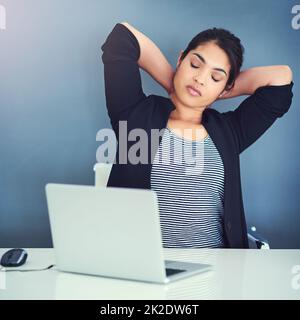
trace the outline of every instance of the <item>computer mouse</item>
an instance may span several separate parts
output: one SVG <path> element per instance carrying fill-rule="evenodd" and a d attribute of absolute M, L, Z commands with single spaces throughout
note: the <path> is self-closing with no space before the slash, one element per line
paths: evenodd
<path fill-rule="evenodd" d="M 5 267 L 17 267 L 23 265 L 26 261 L 28 255 L 26 251 L 24 249 L 16 248 L 15 249 L 11 249 L 4 253 L 1 259 L 0 264 Z"/>

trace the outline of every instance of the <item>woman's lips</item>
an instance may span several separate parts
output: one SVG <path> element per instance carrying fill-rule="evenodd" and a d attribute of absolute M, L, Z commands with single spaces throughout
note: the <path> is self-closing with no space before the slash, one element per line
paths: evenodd
<path fill-rule="evenodd" d="M 190 94 L 190 95 L 195 96 L 202 96 L 200 94 L 191 87 L 189 86 L 187 86 L 187 89 Z"/>

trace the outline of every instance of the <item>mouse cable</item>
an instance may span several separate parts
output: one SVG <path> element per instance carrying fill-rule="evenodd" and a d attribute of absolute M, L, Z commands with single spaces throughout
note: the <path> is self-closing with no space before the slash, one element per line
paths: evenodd
<path fill-rule="evenodd" d="M 39 269 L 13 269 L 14 270 L 5 269 L 2 267 L 0 268 L 0 272 L 15 272 L 13 271 L 21 272 L 25 272 L 38 271 L 42 271 L 50 269 L 56 265 L 54 264 L 52 265 L 51 265 L 45 268 Z"/>

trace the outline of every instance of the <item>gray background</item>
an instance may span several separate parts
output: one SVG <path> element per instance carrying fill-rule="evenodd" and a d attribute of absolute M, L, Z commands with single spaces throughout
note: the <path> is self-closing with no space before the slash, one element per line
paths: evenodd
<path fill-rule="evenodd" d="M 289 64 L 294 72 L 294 99 L 290 111 L 276 122 L 259 140 L 241 155 L 242 184 L 244 203 L 248 225 L 255 224 L 259 232 L 269 239 L 272 248 L 300 248 L 299 159 L 299 144 L 298 139 L 300 114 L 299 103 L 299 74 L 300 30 L 294 30 L 291 26 L 292 15 L 291 8 L 297 1 L 255 1 L 251 0 L 229 1 L 216 0 L 194 1 L 156 1 L 36 0 L 0 0 L 7 10 L 7 29 L 0 32 L 0 229 L 0 247 L 51 247 L 52 243 L 44 187 L 49 182 L 93 185 L 94 181 L 93 166 L 96 161 L 96 151 L 99 144 L 96 140 L 97 130 L 111 126 L 105 107 L 103 70 L 100 47 L 113 27 L 118 22 L 127 21 L 148 36 L 158 45 L 174 67 L 180 52 L 197 32 L 213 26 L 227 28 L 241 38 L 246 51 L 243 69 L 260 65 Z M 144 90 L 146 94 L 166 95 L 165 91 L 147 74 L 141 69 Z M 216 102 L 213 107 L 221 111 L 233 110 L 246 96 Z"/>

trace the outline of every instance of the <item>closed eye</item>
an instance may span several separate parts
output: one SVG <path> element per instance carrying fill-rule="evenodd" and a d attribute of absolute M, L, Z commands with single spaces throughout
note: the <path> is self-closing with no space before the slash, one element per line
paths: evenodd
<path fill-rule="evenodd" d="M 213 77 L 212 78 L 215 82 L 219 82 L 221 80 L 218 80 Z M 194 68 L 198 68 L 198 67 L 194 65 L 191 63 L 191 66 Z"/>

